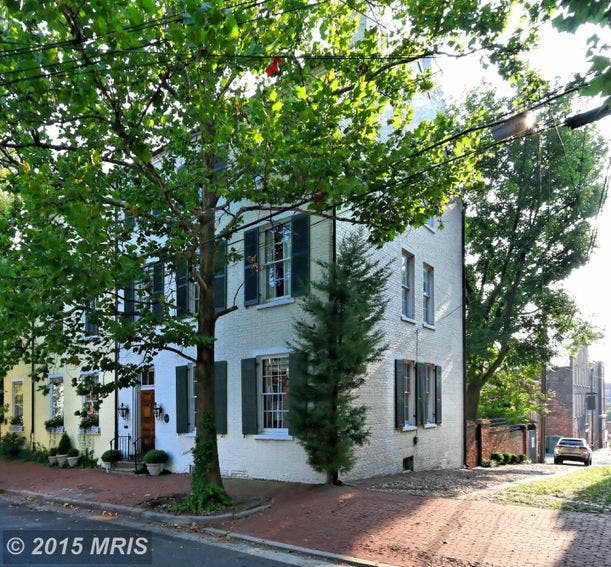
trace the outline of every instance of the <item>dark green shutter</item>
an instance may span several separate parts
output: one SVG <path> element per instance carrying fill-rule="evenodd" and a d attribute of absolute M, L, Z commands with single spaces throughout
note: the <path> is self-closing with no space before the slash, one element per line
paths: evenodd
<path fill-rule="evenodd" d="M 242 431 L 244 435 L 255 434 L 259 433 L 258 424 L 258 406 L 257 383 L 256 358 L 242 359 L 241 364 L 242 423 Z"/>
<path fill-rule="evenodd" d="M 214 304 L 216 312 L 226 309 L 226 297 L 227 275 L 226 255 L 227 253 L 227 242 L 223 241 L 219 245 L 216 251 L 215 266 L 214 297 Z"/>
<path fill-rule="evenodd" d="M 176 369 L 176 429 L 177 433 L 185 433 L 189 432 L 189 403 L 188 366 L 178 366 Z"/>
<path fill-rule="evenodd" d="M 291 412 L 294 410 L 301 411 L 302 407 L 295 407 L 295 401 L 291 395 L 291 391 L 295 388 L 299 388 L 303 386 L 305 382 L 306 376 L 307 354 L 303 352 L 295 352 L 289 354 L 289 376 L 288 395 L 289 403 L 288 426 L 288 430 L 289 434 L 293 435 L 293 430 L 291 426 Z"/>
<path fill-rule="evenodd" d="M 416 425 L 424 425 L 426 414 L 426 405 L 425 407 L 426 400 L 425 396 L 426 388 L 426 365 L 423 363 L 416 363 Z"/>
<path fill-rule="evenodd" d="M 435 424 L 442 424 L 442 370 L 441 366 L 436 366 L 435 369 Z"/>
<path fill-rule="evenodd" d="M 293 217 L 292 222 L 292 240 L 291 261 L 292 265 L 291 284 L 292 288 L 291 293 L 292 297 L 304 296 L 308 291 L 310 272 L 310 219 L 309 215 L 301 214 Z"/>
<path fill-rule="evenodd" d="M 163 306 L 162 299 L 164 292 L 164 265 L 161 260 L 153 265 L 152 274 L 151 299 L 151 310 L 156 321 L 160 321 L 163 313 Z"/>
<path fill-rule="evenodd" d="M 405 410 L 404 406 L 405 396 L 404 397 L 406 376 L 405 373 L 405 362 L 401 359 L 397 359 L 395 362 L 395 427 L 398 429 L 403 429 L 405 422 Z"/>
<path fill-rule="evenodd" d="M 258 261 L 258 251 L 259 229 L 252 229 L 244 232 L 244 305 L 247 306 L 257 304 L 259 300 L 258 277 L 258 273 L 255 265 Z"/>
<path fill-rule="evenodd" d="M 124 290 L 124 312 L 125 316 L 128 321 L 134 321 L 136 317 L 135 289 L 135 285 L 133 281 L 128 283 Z"/>
<path fill-rule="evenodd" d="M 180 257 L 177 262 L 176 281 L 176 298 L 177 316 L 182 317 L 188 314 L 189 306 L 189 276 L 188 263 L 185 257 Z"/>
<path fill-rule="evenodd" d="M 215 363 L 215 410 L 216 430 L 217 434 L 227 434 L 227 361 L 219 361 Z"/>

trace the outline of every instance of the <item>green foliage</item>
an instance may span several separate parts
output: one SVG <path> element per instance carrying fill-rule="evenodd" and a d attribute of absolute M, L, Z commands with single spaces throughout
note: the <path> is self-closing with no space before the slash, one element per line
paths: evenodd
<path fill-rule="evenodd" d="M 58 449 L 57 447 L 53 447 L 51 448 L 50 448 L 48 453 L 50 457 L 51 456 L 56 456 L 58 453 Z"/>
<path fill-rule="evenodd" d="M 17 415 L 19 416 L 12 416 L 9 421 L 10 424 L 13 425 L 23 425 L 23 416 L 21 415 Z"/>
<path fill-rule="evenodd" d="M 221 511 L 231 506 L 231 500 L 223 488 L 209 484 L 203 490 L 201 494 L 201 499 L 197 500 L 193 494 L 183 502 L 177 504 L 172 507 L 171 512 L 177 514 L 183 514 L 187 513 L 196 514 L 203 514 Z"/>
<path fill-rule="evenodd" d="M 482 388 L 499 372 L 511 380 L 534 375 L 536 367 L 547 363 L 564 341 L 592 335 L 576 313 L 576 305 L 559 284 L 575 269 L 587 262 L 595 235 L 591 224 L 604 199 L 603 169 L 607 145 L 594 128 L 576 130 L 550 128 L 535 136 L 529 136 L 498 146 L 493 153 L 483 153 L 480 166 L 486 182 L 466 194 L 466 233 L 467 263 L 466 270 L 468 357 L 467 418 L 475 418 Z M 538 118 L 541 123 L 558 123 L 570 110 L 570 104 L 566 100 L 551 107 Z M 489 92 L 473 94 L 466 110 L 478 108 L 484 99 L 496 113 L 504 106 Z M 504 400 L 515 416 L 538 400 L 528 395 L 521 400 Z"/>
<path fill-rule="evenodd" d="M 143 461 L 148 464 L 164 464 L 168 462 L 169 458 L 168 454 L 162 450 L 151 449 L 143 456 Z"/>
<path fill-rule="evenodd" d="M 489 468 L 496 467 L 497 465 L 497 461 L 492 459 L 482 459 L 481 464 L 482 467 L 485 468 Z"/>
<path fill-rule="evenodd" d="M 4 404 L 2 403 L 3 395 L 3 391 L 1 396 L 0 394 L 0 423 L 6 422 L 6 418 L 9 412 L 9 406 L 8 404 Z M 3 388 L 3 383 L 4 382 L 0 381 L 0 388 Z"/>
<path fill-rule="evenodd" d="M 89 415 L 84 417 L 83 417 L 80 422 L 79 427 L 83 429 L 87 429 L 93 427 L 98 427 L 99 425 L 99 416 L 97 415 Z"/>
<path fill-rule="evenodd" d="M 379 360 L 386 348 L 383 332 L 376 327 L 382 319 L 387 303 L 385 291 L 390 272 L 389 268 L 371 259 L 363 233 L 354 233 L 345 237 L 340 243 L 336 263 L 321 263 L 323 273 L 320 280 L 312 284 L 312 289 L 301 305 L 303 313 L 293 324 L 298 341 L 291 347 L 304 354 L 300 370 L 304 379 L 291 382 L 289 420 L 292 431 L 307 452 L 310 465 L 316 470 L 327 473 L 330 482 L 337 481 L 339 471 L 350 470 L 354 463 L 354 448 L 364 444 L 369 434 L 366 424 L 366 406 L 355 406 L 356 390 L 364 384 L 368 365 Z"/>
<path fill-rule="evenodd" d="M 64 419 L 63 415 L 57 415 L 45 421 L 45 428 L 50 429 L 58 427 L 62 427 L 64 424 Z"/>
<path fill-rule="evenodd" d="M 31 462 L 47 464 L 49 452 L 41 445 L 35 442 L 33 443 L 29 443 L 20 451 L 19 456 L 23 460 Z"/>
<path fill-rule="evenodd" d="M 8 433 L 0 438 L 0 456 L 11 458 L 16 458 L 19 454 L 23 447 L 25 443 L 25 438 L 17 433 Z"/>
<path fill-rule="evenodd" d="M 58 444 L 58 454 L 65 455 L 66 455 L 72 446 L 70 438 L 67 434 L 68 433 L 63 433 Z"/>
<path fill-rule="evenodd" d="M 79 461 L 79 466 L 82 468 L 96 468 L 98 465 L 98 459 L 94 455 L 92 449 L 86 448 L 81 452 L 81 457 Z"/>
<path fill-rule="evenodd" d="M 111 449 L 104 452 L 101 456 L 101 462 L 114 463 L 122 460 L 122 455 L 121 451 Z"/>
<path fill-rule="evenodd" d="M 70 457 L 76 457 L 80 454 L 78 449 L 74 448 L 70 448 L 67 453 L 67 456 Z"/>

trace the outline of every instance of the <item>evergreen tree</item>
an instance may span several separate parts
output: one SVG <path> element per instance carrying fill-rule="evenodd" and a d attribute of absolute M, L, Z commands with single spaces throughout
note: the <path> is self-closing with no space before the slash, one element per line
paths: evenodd
<path fill-rule="evenodd" d="M 313 283 L 311 293 L 304 299 L 302 307 L 305 316 L 296 321 L 294 326 L 298 340 L 292 347 L 301 353 L 299 375 L 303 378 L 292 382 L 290 394 L 290 422 L 292 431 L 306 450 L 310 465 L 319 472 L 326 472 L 328 483 L 339 484 L 339 472 L 350 470 L 354 465 L 356 445 L 362 446 L 370 434 L 366 426 L 366 406 L 355 405 L 356 391 L 365 381 L 368 364 L 379 360 L 387 347 L 383 342 L 384 334 L 376 327 L 383 317 L 386 306 L 385 290 L 390 271 L 388 266 L 372 260 L 367 252 L 368 245 L 361 231 L 344 238 L 340 245 L 336 263 L 320 262 L 324 272 L 319 282 Z"/>

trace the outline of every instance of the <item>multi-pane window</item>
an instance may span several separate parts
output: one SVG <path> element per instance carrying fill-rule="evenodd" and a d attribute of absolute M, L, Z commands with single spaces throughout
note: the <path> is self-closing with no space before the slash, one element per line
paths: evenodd
<path fill-rule="evenodd" d="M 20 381 L 13 381 L 12 384 L 12 417 L 23 417 L 23 383 Z"/>
<path fill-rule="evenodd" d="M 62 377 L 50 378 L 49 385 L 50 409 L 50 417 L 52 418 L 62 416 L 64 412 L 64 385 Z"/>
<path fill-rule="evenodd" d="M 434 268 L 424 263 L 423 268 L 423 319 L 426 324 L 434 325 Z"/>
<path fill-rule="evenodd" d="M 288 222 L 271 227 L 263 232 L 261 240 L 263 264 L 261 271 L 261 288 L 264 301 L 291 296 L 291 223 Z"/>
<path fill-rule="evenodd" d="M 405 379 L 404 384 L 404 398 L 403 402 L 404 418 L 404 422 L 405 426 L 416 426 L 416 408 L 415 373 L 415 364 L 411 361 L 404 361 L 404 368 Z"/>
<path fill-rule="evenodd" d="M 146 368 L 142 371 L 141 380 L 141 385 L 144 387 L 154 386 L 155 382 L 155 373 L 154 368 L 155 367 L 151 366 Z"/>
<path fill-rule="evenodd" d="M 426 364 L 425 387 L 425 422 L 430 424 L 435 423 L 435 402 L 436 394 L 435 389 L 436 385 L 435 374 L 435 366 L 431 364 Z"/>
<path fill-rule="evenodd" d="M 262 402 L 262 422 L 264 431 L 275 430 L 288 430 L 288 394 L 289 372 L 289 360 L 288 356 L 279 356 L 275 357 L 266 357 L 261 360 L 262 384 L 261 390 Z"/>
<path fill-rule="evenodd" d="M 88 416 L 98 416 L 98 410 L 96 406 L 99 398 L 97 394 L 92 391 L 88 391 L 83 397 L 83 411 L 85 411 Z M 98 373 L 93 373 L 91 374 L 81 374 L 81 380 L 85 389 L 86 389 L 88 384 L 92 386 L 98 382 Z"/>
<path fill-rule="evenodd" d="M 402 284 L 402 314 L 406 317 L 412 319 L 415 317 L 414 285 L 414 256 L 406 252 L 402 254 L 401 274 Z"/>

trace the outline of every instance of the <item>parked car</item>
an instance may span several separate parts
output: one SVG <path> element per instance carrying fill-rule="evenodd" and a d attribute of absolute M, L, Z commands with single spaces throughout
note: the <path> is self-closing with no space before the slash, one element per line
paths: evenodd
<path fill-rule="evenodd" d="M 554 464 L 562 464 L 566 460 L 574 460 L 583 462 L 585 466 L 590 466 L 592 463 L 592 450 L 585 439 L 579 438 L 569 438 L 562 437 L 558 441 L 554 449 Z"/>

